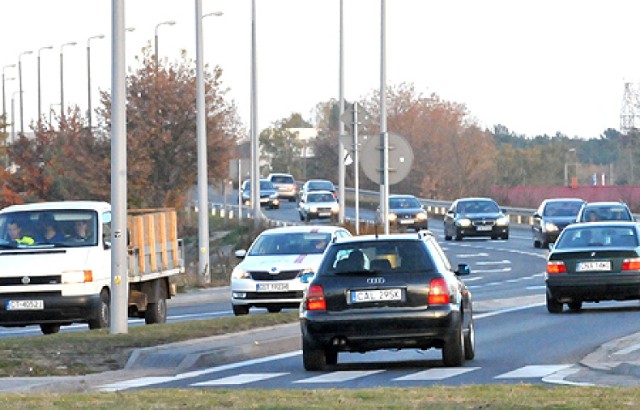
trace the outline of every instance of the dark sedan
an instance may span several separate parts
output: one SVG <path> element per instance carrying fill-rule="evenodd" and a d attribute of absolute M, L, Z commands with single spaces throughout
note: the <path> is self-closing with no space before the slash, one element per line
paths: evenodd
<path fill-rule="evenodd" d="M 444 366 L 459 366 L 475 357 L 475 339 L 472 312 L 471 294 L 458 276 L 469 274 L 468 265 L 459 265 L 456 273 L 433 236 L 427 233 L 363 236 L 341 239 L 329 246 L 321 264 L 304 297 L 300 313 L 304 366 L 306 370 L 320 370 L 337 363 L 339 352 L 364 352 L 380 349 L 441 349 Z"/>
<path fill-rule="evenodd" d="M 389 211 L 388 218 L 391 227 L 394 227 L 398 230 L 413 229 L 417 230 L 428 229 L 428 215 L 422 205 L 414 195 L 389 195 Z"/>
<path fill-rule="evenodd" d="M 639 225 L 633 222 L 591 222 L 570 225 L 562 232 L 549 254 L 545 278 L 547 310 L 551 313 L 562 313 L 564 303 L 568 305 L 569 309 L 576 311 L 581 309 L 583 302 L 598 302 L 608 300 L 633 300 L 640 299 L 640 268 Z"/>
<path fill-rule="evenodd" d="M 445 240 L 450 240 L 454 238 L 461 241 L 464 237 L 473 237 L 484 236 L 491 237 L 491 239 L 508 239 L 509 235 L 509 219 L 504 210 L 502 210 L 494 200 L 487 198 L 462 198 L 454 201 L 446 214 L 444 218 L 444 232 Z"/>
<path fill-rule="evenodd" d="M 540 205 L 533 215 L 532 222 L 532 226 L 533 244 L 535 248 L 547 248 L 549 244 L 555 242 L 562 230 L 570 224 L 575 222 L 577 215 L 585 201 L 577 198 L 555 198 L 553 199 L 545 199 Z"/>

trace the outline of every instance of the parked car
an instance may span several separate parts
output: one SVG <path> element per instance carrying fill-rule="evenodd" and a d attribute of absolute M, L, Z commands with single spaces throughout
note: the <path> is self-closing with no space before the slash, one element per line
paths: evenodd
<path fill-rule="evenodd" d="M 298 209 L 300 220 L 309 222 L 313 219 L 330 219 L 334 222 L 338 222 L 339 204 L 331 191 L 311 191 L 303 194 L 298 204 Z"/>
<path fill-rule="evenodd" d="M 475 341 L 471 294 L 459 276 L 469 275 L 468 265 L 461 265 L 454 271 L 440 246 L 430 233 L 405 234 L 359 236 L 338 240 L 329 246 L 316 275 L 311 282 L 300 308 L 300 317 L 302 336 L 303 363 L 305 370 L 321 370 L 337 363 L 339 352 L 364 352 L 381 349 L 441 349 L 444 366 L 459 366 L 475 357 Z"/>
<path fill-rule="evenodd" d="M 294 178 L 291 174 L 279 173 L 272 173 L 266 178 L 271 181 L 278 193 L 278 195 L 281 200 L 286 199 L 290 202 L 294 202 L 297 200 L 298 192 L 298 186 Z"/>
<path fill-rule="evenodd" d="M 629 221 L 635 221 L 635 219 L 627 205 L 622 202 L 593 202 L 589 203 L 585 203 L 580 210 L 576 218 L 576 222 L 612 221 L 618 220 Z"/>
<path fill-rule="evenodd" d="M 303 294 L 308 285 L 308 277 L 304 282 L 300 279 L 305 275 L 312 275 L 316 272 L 325 249 L 333 239 L 352 236 L 346 229 L 334 226 L 291 226 L 265 230 L 256 238 L 248 250 L 237 250 L 235 256 L 242 260 L 233 270 L 231 276 L 231 299 L 234 315 L 247 315 L 251 307 L 267 308 L 269 312 L 278 312 L 283 308 L 297 308 L 302 300 Z"/>
<path fill-rule="evenodd" d="M 334 185 L 331 181 L 322 179 L 310 179 L 305 182 L 302 187 L 299 193 L 300 199 L 305 194 L 312 191 L 330 191 L 337 200 L 338 198 L 336 189 Z"/>
<path fill-rule="evenodd" d="M 464 237 L 490 236 L 492 240 L 500 238 L 505 239 L 509 239 L 509 220 L 505 210 L 502 210 L 494 200 L 489 198 L 461 198 L 454 201 L 450 207 L 444 218 L 444 230 L 445 240 L 450 240 L 454 238 L 461 241 Z"/>
<path fill-rule="evenodd" d="M 267 179 L 260 179 L 259 193 L 260 197 L 260 202 L 261 206 L 267 206 L 271 209 L 278 209 L 280 206 L 280 200 L 277 192 L 272 183 Z M 250 206 L 251 201 L 250 180 L 245 180 L 242 185 L 242 198 L 244 205 Z"/>
<path fill-rule="evenodd" d="M 640 300 L 640 266 L 639 227 L 637 223 L 624 221 L 610 222 L 600 222 L 578 223 L 570 225 L 563 231 L 549 253 L 545 277 L 547 310 L 551 313 L 559 313 L 563 311 L 563 305 L 567 304 L 570 310 L 576 311 L 581 309 L 583 302 L 598 302 L 608 300 Z"/>
<path fill-rule="evenodd" d="M 397 229 L 406 229 L 408 228 L 417 230 L 428 229 L 428 217 L 427 213 L 422 205 L 414 195 L 389 195 L 389 208 L 388 219 L 391 227 L 395 227 Z"/>
<path fill-rule="evenodd" d="M 577 215 L 585 201 L 577 198 L 556 198 L 552 199 L 545 199 L 534 213 L 532 219 L 532 224 L 533 244 L 535 248 L 547 248 L 550 243 L 554 243 L 562 230 L 570 224 L 575 222 Z"/>

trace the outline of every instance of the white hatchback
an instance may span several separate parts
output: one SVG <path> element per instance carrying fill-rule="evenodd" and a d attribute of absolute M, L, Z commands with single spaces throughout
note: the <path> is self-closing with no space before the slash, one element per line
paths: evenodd
<path fill-rule="evenodd" d="M 260 307 L 267 308 L 269 312 L 278 312 L 283 308 L 298 308 L 310 280 L 317 270 L 326 248 L 333 239 L 351 236 L 350 232 L 344 228 L 336 226 L 291 226 L 265 230 L 257 237 L 248 250 L 236 250 L 236 257 L 243 260 L 234 269 L 231 276 L 231 298 L 234 315 L 248 314 L 250 307 Z"/>

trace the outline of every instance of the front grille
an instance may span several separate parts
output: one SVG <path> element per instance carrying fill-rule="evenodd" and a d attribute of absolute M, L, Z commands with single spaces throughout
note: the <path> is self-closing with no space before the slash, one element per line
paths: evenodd
<path fill-rule="evenodd" d="M 32 285 L 40 285 L 61 284 L 61 278 L 59 275 L 43 276 L 35 276 L 23 275 L 25 276 L 14 277 L 10 277 L 0 278 L 0 286 L 9 286 Z"/>
<path fill-rule="evenodd" d="M 255 300 L 284 299 L 302 299 L 303 295 L 303 291 L 293 291 L 289 292 L 246 292 L 246 299 Z"/>
<path fill-rule="evenodd" d="M 474 220 L 473 223 L 474 226 L 493 226 L 495 225 L 495 221 L 493 220 Z"/>
<path fill-rule="evenodd" d="M 253 280 L 260 280 L 264 281 L 275 280 L 290 280 L 295 278 L 302 272 L 299 270 L 292 270 L 290 271 L 282 271 L 276 274 L 271 274 L 265 271 L 257 271 L 249 272 Z"/>

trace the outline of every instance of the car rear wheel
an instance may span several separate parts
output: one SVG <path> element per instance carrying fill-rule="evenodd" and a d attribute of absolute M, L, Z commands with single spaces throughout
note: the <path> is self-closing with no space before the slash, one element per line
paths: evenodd
<path fill-rule="evenodd" d="M 330 348 L 328 348 L 325 352 L 326 361 L 327 365 L 336 365 L 337 363 L 338 355 L 338 351 L 334 349 Z"/>
<path fill-rule="evenodd" d="M 303 365 L 306 371 L 314 371 L 321 370 L 325 369 L 328 363 L 327 357 L 326 353 L 324 349 L 318 346 L 307 341 L 303 338 L 302 344 L 303 346 Z M 337 359 L 337 351 L 336 353 L 336 361 Z"/>
<path fill-rule="evenodd" d="M 475 355 L 475 333 L 473 319 L 471 319 L 465 335 L 464 336 L 464 357 L 466 360 L 470 360 L 474 359 Z"/>
<path fill-rule="evenodd" d="M 582 301 L 575 301 L 568 303 L 569 310 L 576 311 L 580 311 L 582 307 Z"/>
<path fill-rule="evenodd" d="M 243 305 L 232 305 L 233 312 L 235 316 L 246 315 L 249 313 L 249 306 Z"/>
<path fill-rule="evenodd" d="M 551 297 L 550 296 L 548 291 L 546 294 L 546 301 L 547 309 L 549 313 L 561 313 L 563 309 L 563 304 L 555 299 Z"/>
<path fill-rule="evenodd" d="M 462 329 L 462 323 L 456 329 L 455 333 L 451 339 L 446 341 L 442 351 L 443 362 L 445 366 L 450 367 L 458 367 L 463 365 L 464 361 L 465 354 L 464 349 L 464 335 Z"/>

